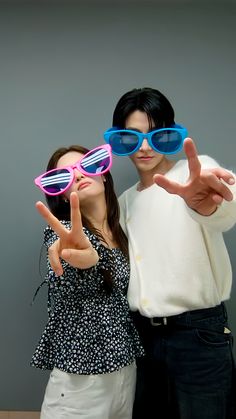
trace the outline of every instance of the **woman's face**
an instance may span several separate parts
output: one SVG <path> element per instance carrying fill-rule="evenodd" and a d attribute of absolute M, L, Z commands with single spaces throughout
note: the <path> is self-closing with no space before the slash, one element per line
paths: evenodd
<path fill-rule="evenodd" d="M 69 200 L 71 192 L 77 192 L 81 203 L 87 201 L 85 200 L 94 196 L 95 199 L 100 193 L 104 194 L 104 176 L 91 176 L 82 174 L 77 168 L 73 169 L 74 173 L 74 180 L 70 188 L 64 193 L 64 197 Z M 75 151 L 70 151 L 64 155 L 58 160 L 56 168 L 61 168 L 67 166 L 72 166 L 83 158 L 83 154 Z"/>

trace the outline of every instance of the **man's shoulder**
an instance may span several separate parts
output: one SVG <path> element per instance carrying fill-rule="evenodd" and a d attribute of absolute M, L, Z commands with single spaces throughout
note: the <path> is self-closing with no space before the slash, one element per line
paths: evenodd
<path fill-rule="evenodd" d="M 183 176 L 184 176 L 189 173 L 189 164 L 187 159 L 182 159 L 177 161 L 173 168 L 167 174 L 168 177 Z M 219 167 L 219 163 L 214 159 L 211 157 L 207 155 L 199 155 L 198 158 L 202 168 L 205 169 L 212 169 L 218 167 Z"/>
<path fill-rule="evenodd" d="M 213 158 L 207 155 L 199 155 L 198 158 L 199 156 L 199 161 L 200 161 L 202 165 L 210 168 L 217 167 L 219 166 L 219 163 Z"/>
<path fill-rule="evenodd" d="M 213 158 L 207 155 L 198 155 L 198 158 L 201 164 L 205 166 L 215 167 L 220 165 L 219 164 L 214 158 Z M 184 167 L 189 164 L 187 159 L 177 160 L 176 168 L 179 167 L 179 168 Z"/>
<path fill-rule="evenodd" d="M 119 197 L 119 200 L 123 200 L 126 197 L 131 195 L 135 193 L 137 193 L 137 186 L 138 182 L 136 182 L 136 183 L 121 193 Z"/>

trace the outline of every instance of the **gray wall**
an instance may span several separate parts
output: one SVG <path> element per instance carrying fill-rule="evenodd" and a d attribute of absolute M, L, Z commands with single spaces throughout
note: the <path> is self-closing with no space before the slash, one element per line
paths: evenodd
<path fill-rule="evenodd" d="M 39 410 L 48 373 L 33 369 L 28 364 L 47 317 L 46 302 L 46 289 L 40 292 L 32 307 L 31 303 L 34 292 L 42 280 L 44 269 L 44 255 L 40 264 L 42 233 L 44 224 L 34 209 L 35 201 L 44 197 L 33 185 L 33 178 L 44 170 L 48 157 L 57 146 L 81 143 L 90 147 L 103 143 L 102 132 L 111 125 L 113 107 L 121 94 L 134 87 L 151 86 L 159 89 L 168 96 L 176 110 L 176 121 L 187 126 L 190 134 L 196 141 L 199 152 L 213 156 L 224 166 L 235 170 L 235 127 L 236 93 L 235 76 L 236 6 L 234 2 L 225 0 L 219 2 L 195 1 L 136 2 L 119 0 L 119 4 L 87 1 L 83 3 L 33 1 L 29 2 L 0 2 L 0 131 L 1 145 L 0 161 L 1 196 L 0 215 L 2 239 L 1 243 L 0 320 L 0 375 L 1 379 L 0 410 Z M 127 159 L 117 158 L 114 163 L 112 172 L 116 182 L 117 194 L 136 181 L 136 172 Z M 236 272 L 235 229 L 225 235 L 231 258 L 234 272 Z M 234 283 L 231 300 L 228 305 L 232 329 L 236 335 L 236 291 Z"/>

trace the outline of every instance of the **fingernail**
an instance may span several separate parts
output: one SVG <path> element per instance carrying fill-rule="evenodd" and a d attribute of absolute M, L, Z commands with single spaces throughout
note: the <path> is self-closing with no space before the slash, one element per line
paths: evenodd
<path fill-rule="evenodd" d="M 235 182 L 235 178 L 231 177 L 233 178 L 229 178 L 229 184 L 233 185 Z"/>
<path fill-rule="evenodd" d="M 61 271 L 59 270 L 58 269 L 55 273 L 57 277 L 58 275 L 58 277 L 62 275 Z"/>

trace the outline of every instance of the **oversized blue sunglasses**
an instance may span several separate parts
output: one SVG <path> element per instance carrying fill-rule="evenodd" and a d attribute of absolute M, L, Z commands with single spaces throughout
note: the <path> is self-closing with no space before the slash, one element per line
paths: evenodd
<path fill-rule="evenodd" d="M 107 130 L 104 134 L 104 138 L 106 142 L 111 146 L 113 154 L 121 156 L 125 156 L 130 155 L 134 153 L 139 150 L 145 138 L 147 140 L 150 147 L 157 152 L 163 154 L 174 154 L 178 152 L 182 149 L 184 140 L 188 134 L 186 129 L 182 126 L 177 124 L 173 124 L 170 128 L 165 128 L 157 129 L 147 133 L 142 133 L 134 130 L 124 129 L 117 129 L 114 127 Z"/>

